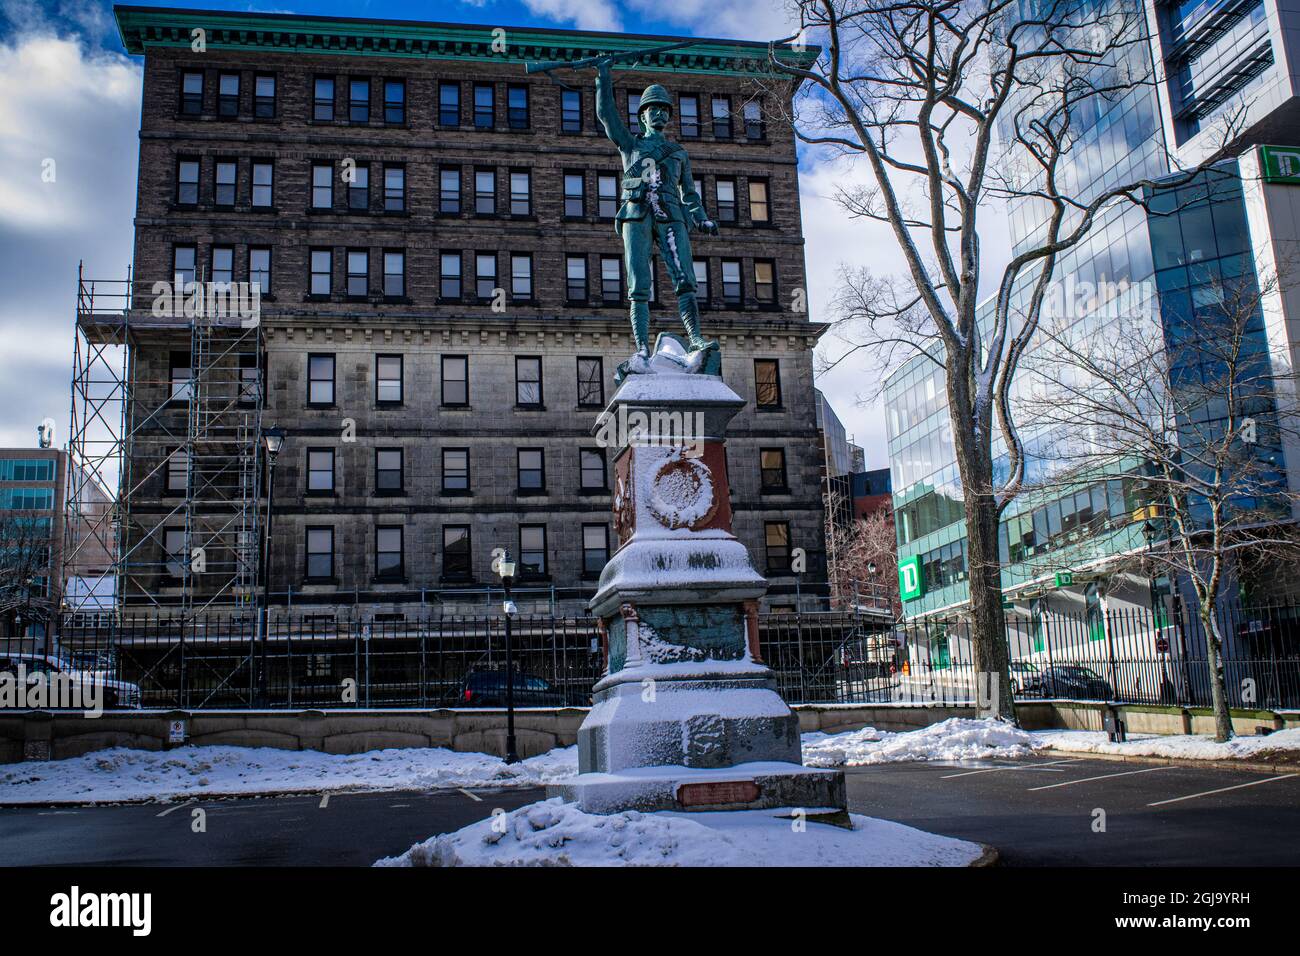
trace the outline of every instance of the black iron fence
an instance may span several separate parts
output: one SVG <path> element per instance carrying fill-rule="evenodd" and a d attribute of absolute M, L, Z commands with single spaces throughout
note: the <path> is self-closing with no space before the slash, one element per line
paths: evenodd
<path fill-rule="evenodd" d="M 497 617 L 346 618 L 274 615 L 263 641 L 251 614 L 192 622 L 163 618 L 69 620 L 49 642 L 20 639 L 0 641 L 0 671 L 40 659 L 49 667 L 102 676 L 122 697 L 151 708 L 457 707 L 500 706 L 504 695 L 504 619 Z M 977 684 L 968 625 L 958 619 L 896 622 L 868 613 L 819 612 L 760 615 L 760 651 L 790 703 L 967 702 L 977 698 Z M 1012 659 L 1011 690 L 1017 699 L 1066 698 L 1209 707 L 1210 686 L 1202 622 L 1187 609 L 1159 615 L 1137 608 L 1088 613 L 1008 613 L 1007 636 Z M 1233 707 L 1300 708 L 1300 606 L 1227 606 L 1219 611 L 1228 694 Z M 520 617 L 513 624 L 517 703 L 526 706 L 585 706 L 604 666 L 599 631 L 593 618 Z"/>

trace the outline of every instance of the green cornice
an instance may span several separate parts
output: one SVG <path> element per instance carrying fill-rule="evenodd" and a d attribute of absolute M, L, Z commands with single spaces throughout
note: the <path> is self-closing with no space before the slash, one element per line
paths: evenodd
<path fill-rule="evenodd" d="M 113 7 L 123 45 L 128 53 L 140 55 L 152 48 L 190 48 L 192 29 L 205 28 L 208 50 L 258 50 L 289 53 L 515 62 L 530 60 L 574 60 L 610 52 L 618 52 L 690 38 L 514 27 L 505 27 L 507 52 L 492 52 L 494 26 L 484 25 L 304 16 L 295 14 L 245 13 L 132 6 Z M 638 70 L 736 75 L 767 75 L 767 42 L 706 39 L 697 45 L 656 55 L 653 60 L 636 64 Z M 778 48 L 781 61 L 805 67 L 817 58 L 821 47 L 809 46 L 799 51 L 785 45 Z"/>

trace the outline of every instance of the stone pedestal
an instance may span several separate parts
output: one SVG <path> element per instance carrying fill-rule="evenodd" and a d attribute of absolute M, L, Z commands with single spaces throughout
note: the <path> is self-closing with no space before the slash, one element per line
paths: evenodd
<path fill-rule="evenodd" d="M 717 375 L 687 371 L 679 341 L 662 335 L 650 372 L 627 377 L 594 431 L 607 447 L 617 447 L 613 504 L 618 547 L 603 571 L 591 608 L 603 625 L 607 673 L 595 686 L 592 710 L 578 732 L 579 775 L 550 789 L 590 811 L 762 809 L 775 807 L 844 810 L 843 772 L 802 768 L 798 719 L 778 693 L 772 673 L 761 661 L 758 644 L 758 602 L 768 586 L 733 533 L 724 450 L 726 425 L 744 403 Z"/>

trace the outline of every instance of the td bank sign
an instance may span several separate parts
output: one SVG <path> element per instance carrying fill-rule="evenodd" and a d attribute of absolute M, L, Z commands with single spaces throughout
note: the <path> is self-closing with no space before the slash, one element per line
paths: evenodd
<path fill-rule="evenodd" d="M 919 554 L 900 561 L 898 568 L 900 596 L 903 601 L 915 600 L 924 594 L 923 572 Z"/>
<path fill-rule="evenodd" d="M 1300 185 L 1300 149 L 1293 148 L 1261 145 L 1259 149 L 1260 163 L 1263 177 L 1266 182 L 1271 183 Z"/>

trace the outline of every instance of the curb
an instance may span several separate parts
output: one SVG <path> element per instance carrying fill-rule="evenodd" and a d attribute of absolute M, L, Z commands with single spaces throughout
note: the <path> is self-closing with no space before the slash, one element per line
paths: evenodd
<path fill-rule="evenodd" d="M 1212 760 L 1145 755 L 1116 754 L 1064 749 L 1047 745 L 1038 751 L 1076 756 L 1090 759 L 1094 759 L 1176 766 L 1242 770 L 1256 772 L 1300 774 L 1300 766 L 1295 765 L 1233 759 Z"/>
<path fill-rule="evenodd" d="M 28 808 L 57 809 L 147 805 L 166 806 L 179 806 L 191 802 L 205 802 L 218 800 L 302 797 L 396 793 L 454 793 L 464 788 L 453 786 L 417 790 L 399 789 L 344 788 L 307 790 L 300 789 L 248 792 L 199 792 L 184 794 L 173 794 L 166 797 L 142 797 L 111 800 L 69 800 L 33 802 L 0 802 L 0 809 L 21 809 Z M 512 786 L 503 784 L 486 787 L 477 786 L 472 789 L 491 790 L 519 790 L 542 787 L 546 784 L 531 784 Z"/>
<path fill-rule="evenodd" d="M 982 852 L 980 857 L 968 865 L 969 868 L 985 868 L 998 865 L 1000 858 L 999 851 L 993 846 L 986 844 L 979 844 L 982 848 Z"/>

